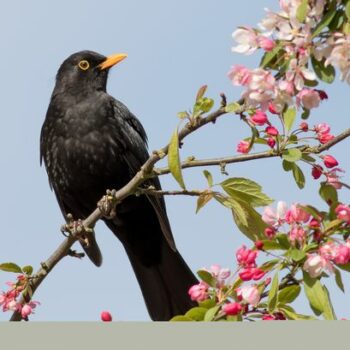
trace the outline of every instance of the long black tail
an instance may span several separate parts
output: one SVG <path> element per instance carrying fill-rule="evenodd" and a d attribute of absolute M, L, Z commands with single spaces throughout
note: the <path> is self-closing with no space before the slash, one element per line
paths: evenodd
<path fill-rule="evenodd" d="M 135 256 L 131 251 L 126 248 L 130 261 L 136 275 L 139 284 L 149 313 L 151 318 L 156 321 L 167 321 L 176 315 L 183 314 L 195 305 L 190 299 L 188 292 L 189 288 L 198 282 L 179 252 L 174 252 L 164 240 L 162 247 L 161 258 L 158 264 L 146 266 L 142 263 L 138 256 Z"/>

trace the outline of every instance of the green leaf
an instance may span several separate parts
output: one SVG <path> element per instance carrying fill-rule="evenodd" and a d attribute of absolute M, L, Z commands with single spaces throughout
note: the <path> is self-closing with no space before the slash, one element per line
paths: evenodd
<path fill-rule="evenodd" d="M 337 319 L 331 302 L 330 297 L 328 290 L 326 286 L 323 286 L 324 298 L 324 308 L 323 317 L 327 320 L 335 320 Z"/>
<path fill-rule="evenodd" d="M 310 205 L 303 205 L 305 206 L 299 205 L 300 208 L 308 213 L 312 216 L 317 219 L 322 217 L 322 215 L 320 211 L 314 207 Z"/>
<path fill-rule="evenodd" d="M 302 261 L 306 256 L 306 253 L 303 251 L 295 248 L 290 250 L 288 255 L 295 261 L 298 262 Z"/>
<path fill-rule="evenodd" d="M 345 271 L 350 272 L 350 263 L 347 264 L 337 265 L 337 267 Z"/>
<path fill-rule="evenodd" d="M 292 285 L 282 289 L 279 293 L 278 296 L 279 303 L 286 304 L 292 303 L 299 295 L 301 290 L 301 287 L 298 285 Z"/>
<path fill-rule="evenodd" d="M 284 160 L 283 160 L 282 164 L 284 171 L 288 172 L 293 170 L 293 167 L 294 163 Z"/>
<path fill-rule="evenodd" d="M 195 307 L 186 312 L 185 317 L 187 317 L 195 321 L 203 321 L 206 313 L 207 311 L 207 309 L 202 307 Z"/>
<path fill-rule="evenodd" d="M 238 112 L 241 108 L 241 105 L 239 103 L 235 102 L 233 103 L 229 103 L 231 104 L 226 105 L 225 110 L 226 113 L 234 113 Z"/>
<path fill-rule="evenodd" d="M 175 316 L 171 319 L 169 320 L 172 322 L 192 322 L 194 321 L 190 318 L 182 315 L 177 315 L 179 316 Z"/>
<path fill-rule="evenodd" d="M 317 315 L 321 315 L 324 311 L 324 291 L 321 283 L 318 279 L 312 278 L 310 277 L 308 273 L 304 271 L 303 273 L 304 289 L 306 295 L 309 301 L 311 307 L 315 313 Z"/>
<path fill-rule="evenodd" d="M 249 203 L 251 206 L 256 207 L 265 206 L 270 204 L 274 201 L 272 199 L 262 192 L 262 187 L 254 181 L 244 178 L 231 178 L 222 182 L 221 185 L 225 192 L 232 198 L 236 200 L 243 201 Z"/>
<path fill-rule="evenodd" d="M 264 271 L 270 271 L 281 261 L 278 259 L 273 259 L 271 260 L 266 262 L 260 266 L 258 267 Z"/>
<path fill-rule="evenodd" d="M 350 19 L 350 1 L 348 1 L 345 7 L 345 13 L 349 21 Z"/>
<path fill-rule="evenodd" d="M 200 100 L 202 98 L 203 98 L 207 90 L 207 85 L 202 85 L 204 86 L 200 87 L 197 93 L 196 98 L 196 102 Z"/>
<path fill-rule="evenodd" d="M 267 251 L 272 250 L 283 250 L 283 247 L 275 240 L 270 240 L 264 239 L 266 240 L 262 240 L 263 244 L 263 250 Z"/>
<path fill-rule="evenodd" d="M 288 132 L 291 130 L 294 124 L 296 116 L 296 110 L 294 107 L 290 107 L 292 108 L 287 109 L 285 113 L 283 114 L 283 118 L 286 130 Z"/>
<path fill-rule="evenodd" d="M 200 114 L 209 112 L 212 108 L 214 105 L 214 100 L 210 98 L 203 97 L 198 100 L 197 101 L 194 107 L 193 115 L 194 117 L 198 117 Z"/>
<path fill-rule="evenodd" d="M 182 111 L 184 112 L 178 112 L 177 114 L 178 118 L 182 120 L 190 117 L 189 113 L 186 111 Z"/>
<path fill-rule="evenodd" d="M 334 269 L 335 273 L 335 280 L 337 285 L 342 292 L 345 293 L 345 291 L 344 284 L 343 284 L 341 272 L 337 269 L 336 268 Z"/>
<path fill-rule="evenodd" d="M 300 188 L 298 189 L 303 189 L 305 186 L 305 177 L 302 170 L 301 169 L 297 164 L 293 163 L 293 168 L 292 170 L 293 176 L 297 185 Z"/>
<path fill-rule="evenodd" d="M 270 63 L 277 58 L 277 56 L 282 49 L 282 45 L 280 44 L 270 51 L 265 53 L 262 59 L 260 64 L 261 68 L 265 68 L 270 65 Z"/>
<path fill-rule="evenodd" d="M 267 299 L 268 309 L 270 313 L 274 312 L 277 305 L 278 299 L 278 293 L 279 283 L 278 272 L 277 272 L 274 277 L 272 281 L 270 289 L 268 295 L 268 301 Z"/>
<path fill-rule="evenodd" d="M 282 155 L 283 159 L 289 162 L 295 162 L 301 159 L 302 157 L 302 152 L 297 148 L 291 148 L 283 151 Z"/>
<path fill-rule="evenodd" d="M 322 199 L 329 205 L 330 205 L 334 204 L 338 202 L 338 194 L 336 189 L 332 186 L 328 184 L 324 183 L 322 183 L 319 190 L 319 193 Z"/>
<path fill-rule="evenodd" d="M 333 0 L 329 8 L 329 11 L 325 14 L 320 22 L 319 22 L 314 31 L 312 34 L 312 38 L 314 38 L 320 34 L 323 30 L 326 27 L 331 23 L 333 19 L 337 12 L 336 5 L 336 0 Z"/>
<path fill-rule="evenodd" d="M 228 208 L 232 209 L 240 222 L 247 227 L 248 223 L 247 218 L 247 214 L 242 206 L 240 202 L 233 199 L 220 194 L 214 194 L 214 198 L 223 205 Z"/>
<path fill-rule="evenodd" d="M 207 180 L 209 187 L 212 187 L 213 185 L 213 179 L 212 175 L 208 170 L 204 170 L 203 173 Z"/>
<path fill-rule="evenodd" d="M 185 189 L 185 186 L 182 174 L 182 172 L 180 160 L 179 149 L 178 130 L 176 129 L 172 136 L 171 140 L 169 144 L 168 155 L 168 166 L 172 175 L 183 189 Z"/>
<path fill-rule="evenodd" d="M 198 272 L 197 270 L 197 274 L 200 278 L 200 279 L 209 285 L 213 287 L 216 287 L 216 281 L 215 279 L 210 272 L 203 270 L 199 270 Z"/>
<path fill-rule="evenodd" d="M 0 264 L 0 270 L 7 272 L 20 273 L 22 273 L 22 270 L 17 264 L 10 262 L 6 263 L 4 263 Z"/>
<path fill-rule="evenodd" d="M 308 0 L 302 0 L 302 1 L 297 10 L 297 14 L 296 15 L 297 19 L 300 23 L 304 23 L 306 19 L 307 15 L 308 5 Z"/>
<path fill-rule="evenodd" d="M 295 313 L 295 311 L 290 307 L 286 305 L 279 305 L 279 310 L 282 311 L 289 320 L 315 320 L 316 318 L 312 316 L 304 315 Z"/>
<path fill-rule="evenodd" d="M 277 234 L 275 238 L 284 250 L 285 249 L 289 249 L 290 247 L 290 243 L 288 239 L 288 236 L 286 234 L 280 233 L 282 234 Z"/>
<path fill-rule="evenodd" d="M 316 60 L 312 55 L 311 59 L 311 63 L 312 61 L 313 68 L 318 78 L 323 81 L 329 84 L 333 83 L 335 78 L 335 74 L 336 74 L 334 67 L 331 65 L 325 66 L 325 58 L 321 61 Z"/>
<path fill-rule="evenodd" d="M 201 308 L 209 309 L 215 306 L 216 306 L 216 302 L 215 299 L 208 299 L 198 303 Z"/>
<path fill-rule="evenodd" d="M 25 266 L 22 268 L 22 270 L 23 272 L 28 275 L 32 275 L 33 271 L 33 267 L 29 265 Z"/>
<path fill-rule="evenodd" d="M 217 305 L 217 306 L 214 307 L 208 310 L 207 311 L 205 315 L 204 320 L 205 322 L 209 322 L 213 320 L 217 313 L 220 308 L 221 307 Z"/>
<path fill-rule="evenodd" d="M 314 163 L 316 161 L 315 158 L 311 157 L 309 154 L 303 153 L 302 155 L 302 159 L 308 162 Z"/>
<path fill-rule="evenodd" d="M 196 214 L 213 198 L 213 193 L 211 192 L 205 192 L 198 197 L 197 201 Z"/>

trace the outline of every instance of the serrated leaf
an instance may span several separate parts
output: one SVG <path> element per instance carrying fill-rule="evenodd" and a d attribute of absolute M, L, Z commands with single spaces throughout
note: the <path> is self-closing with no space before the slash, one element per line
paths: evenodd
<path fill-rule="evenodd" d="M 168 155 L 168 166 L 170 170 L 171 173 L 178 183 L 185 190 L 185 186 L 182 174 L 181 164 L 180 160 L 179 149 L 178 130 L 176 129 L 172 136 L 169 144 Z"/>
<path fill-rule="evenodd" d="M 179 316 L 175 316 L 171 319 L 169 320 L 172 322 L 194 322 L 191 318 L 181 315 L 177 315 Z"/>
<path fill-rule="evenodd" d="M 342 292 L 345 293 L 345 291 L 344 284 L 343 284 L 341 272 L 337 269 L 336 268 L 334 269 L 335 275 L 335 280 L 337 285 Z"/>
<path fill-rule="evenodd" d="M 303 260 L 306 256 L 306 253 L 304 251 L 294 248 L 289 251 L 288 254 L 294 261 L 299 262 Z"/>
<path fill-rule="evenodd" d="M 322 199 L 329 205 L 330 205 L 334 204 L 338 202 L 338 194 L 336 189 L 332 186 L 328 184 L 324 183 L 322 183 L 319 190 L 319 193 Z"/>
<path fill-rule="evenodd" d="M 234 113 L 238 112 L 241 108 L 241 105 L 239 103 L 235 102 L 233 103 L 229 103 L 231 104 L 226 105 L 225 110 L 226 113 Z"/>
<path fill-rule="evenodd" d="M 274 199 L 272 199 L 262 192 L 262 187 L 254 181 L 244 178 L 231 178 L 224 181 L 220 184 L 226 193 L 232 198 L 236 200 L 243 201 L 249 203 L 252 207 L 266 206 L 272 203 Z"/>
<path fill-rule="evenodd" d="M 330 24 L 337 12 L 336 5 L 336 0 L 333 0 L 331 4 L 328 12 L 324 15 L 322 19 L 318 24 L 312 34 L 312 38 L 314 38 L 320 34 L 323 30 L 325 28 Z"/>
<path fill-rule="evenodd" d="M 205 315 L 204 320 L 205 322 L 209 322 L 213 320 L 217 313 L 220 308 L 221 307 L 217 305 L 217 306 L 214 307 L 208 310 L 207 311 Z"/>
<path fill-rule="evenodd" d="M 196 101 L 199 101 L 204 96 L 206 92 L 208 87 L 207 85 L 204 85 L 200 87 L 197 93 L 196 97 Z"/>
<path fill-rule="evenodd" d="M 296 183 L 299 188 L 299 189 L 303 189 L 305 186 L 305 177 L 301 168 L 294 163 L 292 171 L 294 179 Z"/>
<path fill-rule="evenodd" d="M 199 198 L 197 200 L 196 214 L 213 198 L 213 193 L 211 192 L 206 192 L 197 197 Z"/>
<path fill-rule="evenodd" d="M 209 187 L 212 187 L 213 185 L 213 179 L 212 175 L 208 170 L 204 170 L 203 173 L 207 180 Z"/>
<path fill-rule="evenodd" d="M 199 270 L 198 272 L 197 270 L 197 275 L 198 275 L 200 279 L 212 287 L 216 287 L 216 281 L 215 279 L 210 272 L 203 270 Z"/>
<path fill-rule="evenodd" d="M 350 19 L 350 1 L 348 1 L 345 7 L 345 13 L 349 21 Z"/>
<path fill-rule="evenodd" d="M 216 304 L 216 303 L 215 299 L 208 299 L 198 303 L 201 308 L 209 309 L 215 306 Z"/>
<path fill-rule="evenodd" d="M 307 272 L 303 271 L 304 290 L 307 297 L 312 308 L 316 315 L 321 315 L 324 311 L 324 291 L 321 283 L 318 279 L 312 278 L 311 278 Z"/>
<path fill-rule="evenodd" d="M 300 23 L 304 23 L 306 19 L 307 15 L 308 5 L 308 0 L 302 0 L 301 4 L 298 6 L 296 15 L 297 19 Z"/>
<path fill-rule="evenodd" d="M 283 159 L 289 162 L 295 162 L 301 159 L 302 157 L 302 152 L 297 148 L 291 148 L 283 151 L 282 154 Z"/>
<path fill-rule="evenodd" d="M 296 109 L 293 107 L 290 108 L 289 107 L 283 115 L 283 118 L 286 130 L 288 132 L 291 130 L 294 124 L 296 117 Z"/>
<path fill-rule="evenodd" d="M 29 265 L 25 266 L 22 268 L 22 270 L 25 274 L 30 275 L 33 273 L 33 267 Z"/>
<path fill-rule="evenodd" d="M 278 273 L 276 273 L 272 281 L 270 289 L 268 294 L 268 298 L 267 302 L 268 306 L 268 309 L 270 313 L 274 312 L 275 309 L 277 305 L 278 299 L 278 294 L 279 282 Z"/>
<path fill-rule="evenodd" d="M 187 317 L 195 321 L 203 321 L 206 313 L 207 311 L 207 309 L 202 307 L 195 307 L 186 312 L 185 317 Z"/>
<path fill-rule="evenodd" d="M 22 273 L 22 270 L 17 264 L 10 262 L 6 263 L 4 263 L 0 264 L 0 270 L 7 272 L 18 273 Z"/>
<path fill-rule="evenodd" d="M 329 84 L 333 83 L 335 78 L 336 71 L 332 65 L 325 66 L 325 58 L 321 61 L 316 60 L 312 55 L 311 59 L 311 63 L 312 61 L 313 68 L 318 78 L 323 81 Z"/>
<path fill-rule="evenodd" d="M 301 287 L 298 285 L 292 285 L 282 289 L 279 293 L 278 296 L 279 303 L 286 304 L 292 303 L 299 295 L 301 290 Z"/>

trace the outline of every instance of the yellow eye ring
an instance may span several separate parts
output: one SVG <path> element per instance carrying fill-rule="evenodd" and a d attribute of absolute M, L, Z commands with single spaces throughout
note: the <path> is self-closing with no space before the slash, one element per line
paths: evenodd
<path fill-rule="evenodd" d="M 82 70 L 85 71 L 89 69 L 90 65 L 88 61 L 86 60 L 82 60 L 78 63 L 78 67 Z"/>

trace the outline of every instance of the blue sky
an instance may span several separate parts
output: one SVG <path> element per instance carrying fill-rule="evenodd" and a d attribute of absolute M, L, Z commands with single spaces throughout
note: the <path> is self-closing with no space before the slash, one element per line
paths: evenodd
<path fill-rule="evenodd" d="M 73 52 L 88 49 L 107 55 L 116 52 L 126 52 L 130 56 L 110 73 L 108 93 L 124 102 L 142 122 L 148 134 L 150 151 L 166 145 L 178 121 L 175 113 L 191 107 L 197 90 L 202 84 L 209 84 L 208 94 L 219 102 L 219 92 L 225 92 L 231 102 L 239 97 L 240 91 L 232 86 L 225 75 L 232 64 L 242 63 L 254 68 L 259 59 L 259 54 L 249 58 L 231 53 L 231 33 L 238 25 L 254 25 L 264 14 L 263 7 L 277 8 L 278 0 L 251 0 L 246 2 L 197 0 L 162 1 L 158 0 L 140 1 L 84 0 L 52 2 L 37 0 L 29 2 L 15 0 L 3 4 L 0 16 L 0 87 L 1 93 L 0 114 L 2 122 L 0 141 L 1 180 L 0 185 L 1 228 L 0 262 L 13 261 L 21 265 L 31 264 L 36 268 L 47 258 L 63 239 L 59 231 L 63 221 L 54 197 L 49 188 L 45 170 L 39 164 L 39 135 L 54 84 L 56 71 L 63 60 Z M 97 224 L 97 237 L 104 256 L 104 265 L 98 270 L 88 260 L 64 259 L 43 283 L 34 298 L 42 303 L 32 319 L 53 321 L 98 320 L 101 310 L 108 309 L 113 313 L 115 320 L 149 320 L 136 280 L 121 245 L 102 224 Z M 230 212 L 213 202 L 195 216 L 195 198 L 167 198 L 168 213 L 179 250 L 193 270 L 216 263 L 229 267 L 234 265 L 234 252 L 244 241 L 233 223 Z M 318 187 L 307 172 L 308 187 L 300 192 L 289 175 L 282 173 L 280 160 L 274 159 L 238 164 L 228 167 L 231 176 L 244 176 L 259 182 L 272 198 L 305 203 L 321 204 L 317 194 Z M 214 126 L 209 126 L 186 140 L 183 150 L 183 158 L 194 154 L 197 158 L 233 155 L 238 141 L 249 132 L 235 116 L 226 116 Z M 349 86 L 338 81 L 328 89 L 330 99 L 312 116 L 311 123 L 330 121 L 335 135 L 347 127 Z M 350 307 L 346 296 L 331 287 L 335 297 L 334 304 L 339 317 L 350 317 Z M 204 188 L 206 184 L 200 169 L 185 170 L 185 180 L 189 188 Z M 350 170 L 349 148 L 350 141 L 346 140 L 332 151 L 344 169 Z M 177 185 L 169 175 L 161 178 L 164 189 L 177 189 Z M 0 273 L 0 287 L 13 275 Z M 218 169 L 211 169 L 217 182 L 223 179 Z M 299 303 L 300 311 L 308 312 L 307 303 Z M 345 288 L 350 289 L 349 277 L 344 275 Z M 0 313 L 0 320 L 7 320 L 11 314 Z M 343 191 L 341 199 L 347 203 L 349 194 Z M 347 173 L 344 180 L 349 182 Z"/>

